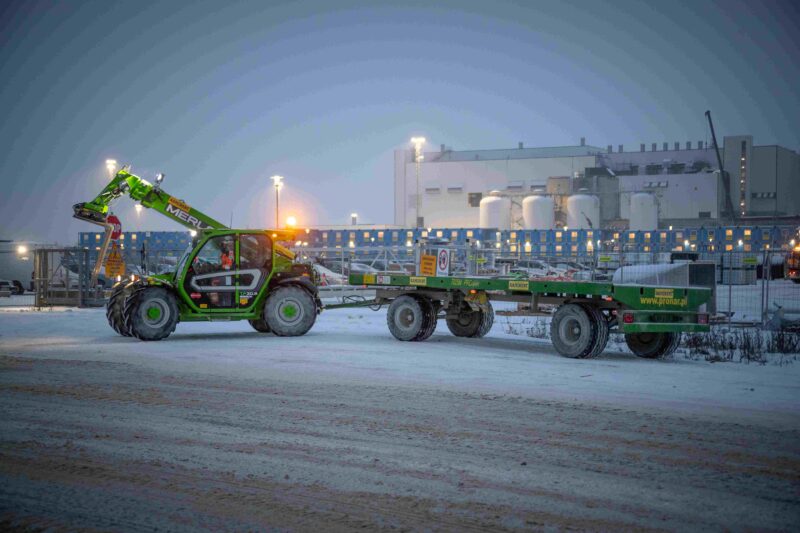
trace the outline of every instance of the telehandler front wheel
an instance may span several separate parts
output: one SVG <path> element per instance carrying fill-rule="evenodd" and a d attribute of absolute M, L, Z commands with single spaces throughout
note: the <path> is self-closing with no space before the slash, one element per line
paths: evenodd
<path fill-rule="evenodd" d="M 143 286 L 135 289 L 126 300 L 124 314 L 126 326 L 131 335 L 144 341 L 160 340 L 167 337 L 174 331 L 179 319 L 179 309 L 174 294 L 166 288 L 155 286 Z"/>
<path fill-rule="evenodd" d="M 315 322 L 317 313 L 316 304 L 310 293 L 301 287 L 289 285 L 276 288 L 269 296 L 265 304 L 264 319 L 270 330 L 277 336 L 301 336 L 308 332 Z"/>
<path fill-rule="evenodd" d="M 130 295 L 131 289 L 127 287 L 128 282 L 118 282 L 114 287 L 107 303 L 106 315 L 109 324 L 115 332 L 123 336 L 130 337 L 131 335 L 126 326 L 124 316 L 124 307 L 126 299 Z"/>

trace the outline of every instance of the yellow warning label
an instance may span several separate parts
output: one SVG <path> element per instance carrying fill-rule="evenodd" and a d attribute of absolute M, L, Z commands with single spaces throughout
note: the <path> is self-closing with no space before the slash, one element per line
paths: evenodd
<path fill-rule="evenodd" d="M 363 277 L 363 284 L 375 284 L 376 280 L 376 278 L 374 274 L 365 274 Z"/>
<path fill-rule="evenodd" d="M 105 261 L 105 272 L 107 277 L 113 278 L 125 275 L 125 264 L 119 251 L 116 242 L 113 246 L 111 251 Z"/>
<path fill-rule="evenodd" d="M 520 290 L 527 291 L 529 288 L 529 282 L 527 281 L 509 281 L 509 289 L 512 290 Z"/>
<path fill-rule="evenodd" d="M 168 203 L 182 210 L 187 212 L 191 209 L 190 206 L 183 201 L 179 199 L 173 197 L 169 197 Z"/>
<path fill-rule="evenodd" d="M 426 286 L 427 284 L 427 277 L 411 276 L 409 282 L 412 285 Z"/>
<path fill-rule="evenodd" d="M 661 289 L 657 288 L 656 287 L 654 296 L 657 298 L 674 298 L 674 289 Z"/>
<path fill-rule="evenodd" d="M 436 267 L 437 257 L 434 255 L 422 255 L 420 259 L 420 274 L 427 276 L 436 276 Z"/>
<path fill-rule="evenodd" d="M 239 304 L 242 306 L 244 306 L 248 304 L 249 298 L 247 297 L 240 297 Z"/>

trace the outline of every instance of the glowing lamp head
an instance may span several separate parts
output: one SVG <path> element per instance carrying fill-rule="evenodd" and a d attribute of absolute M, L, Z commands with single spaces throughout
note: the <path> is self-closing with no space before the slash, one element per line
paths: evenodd
<path fill-rule="evenodd" d="M 19 245 L 17 248 L 17 254 L 21 256 L 23 256 L 27 254 L 28 250 L 27 246 L 23 245 Z"/>
<path fill-rule="evenodd" d="M 286 220 L 286 225 L 289 227 L 295 227 L 297 224 L 297 220 L 295 216 L 288 216 Z"/>

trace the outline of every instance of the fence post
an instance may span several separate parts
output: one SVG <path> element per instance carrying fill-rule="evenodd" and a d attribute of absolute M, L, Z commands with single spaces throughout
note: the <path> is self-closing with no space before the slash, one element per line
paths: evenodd
<path fill-rule="evenodd" d="M 766 321 L 768 320 L 769 306 L 769 293 L 771 278 L 771 250 L 767 250 L 766 255 L 767 271 L 766 276 L 762 276 L 762 280 L 764 277 L 766 280 L 766 286 L 763 313 L 764 318 L 763 325 L 766 326 Z"/>
<path fill-rule="evenodd" d="M 728 323 L 730 326 L 732 319 L 732 263 L 733 265 L 732 254 L 735 252 L 730 252 L 728 255 L 728 280 L 727 278 L 729 288 L 728 293 Z"/>

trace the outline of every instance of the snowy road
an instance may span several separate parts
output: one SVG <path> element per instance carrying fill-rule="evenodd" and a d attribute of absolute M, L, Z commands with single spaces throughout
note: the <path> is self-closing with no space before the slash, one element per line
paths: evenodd
<path fill-rule="evenodd" d="M 713 364 L 683 360 L 647 361 L 611 351 L 594 361 L 575 361 L 557 357 L 548 344 L 503 334 L 499 326 L 483 340 L 455 339 L 442 329 L 427 343 L 398 343 L 386 332 L 384 312 L 342 311 L 324 312 L 309 336 L 287 339 L 253 333 L 246 323 L 180 324 L 175 335 L 159 343 L 143 343 L 113 335 L 100 310 L 45 313 L 0 312 L 0 525 L 108 529 L 259 529 L 344 530 L 360 528 L 507 529 L 798 529 L 800 508 L 800 366 Z"/>

